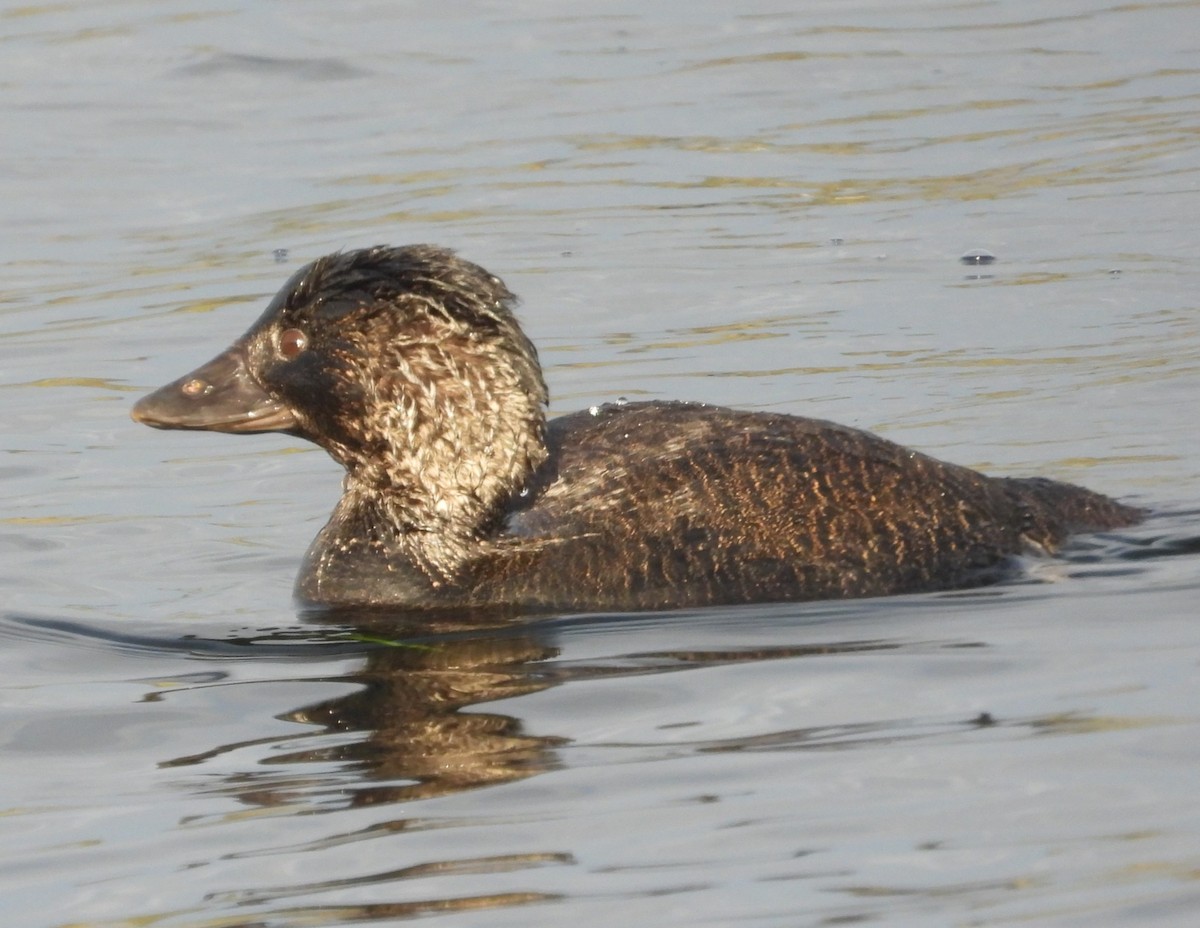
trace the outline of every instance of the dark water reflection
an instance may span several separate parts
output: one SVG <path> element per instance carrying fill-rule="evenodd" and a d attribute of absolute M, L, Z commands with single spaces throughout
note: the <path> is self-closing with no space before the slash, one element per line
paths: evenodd
<path fill-rule="evenodd" d="M 431 617 L 359 611 L 307 614 L 308 650 L 333 655 L 364 648 L 362 668 L 338 679 L 355 687 L 348 695 L 295 708 L 279 717 L 329 733 L 361 733 L 361 739 L 330 744 L 311 733 L 278 741 L 288 748 L 272 756 L 271 765 L 337 763 L 356 775 L 355 786 L 339 788 L 340 801 L 321 804 L 324 809 L 407 802 L 518 780 L 560 767 L 554 750 L 570 742 L 569 735 L 534 735 L 526 732 L 518 715 L 466 710 L 478 705 L 518 697 L 575 682 L 661 674 L 710 666 L 935 647 L 983 647 L 979 642 L 928 643 L 891 640 L 834 640 L 760 648 L 665 650 L 614 655 L 601 661 L 555 662 L 560 653 L 556 623 L 492 615 Z M 860 738 L 887 726 L 866 725 L 836 730 L 825 728 L 777 732 L 765 737 L 695 744 L 695 750 L 761 749 L 770 745 L 829 745 L 844 737 Z M 230 778 L 226 791 L 247 804 L 292 807 L 302 797 L 268 771 L 255 776 L 242 771 Z M 295 657 L 297 631 L 242 638 L 235 646 L 252 647 L 261 659 Z M 246 747 L 246 743 L 235 743 L 160 762 L 163 767 L 189 767 Z M 227 650 L 231 642 L 210 642 L 204 650 Z M 215 681 L 196 679 L 193 683 L 206 686 Z"/>
<path fill-rule="evenodd" d="M 302 763 L 320 760 L 348 762 L 363 773 L 363 784 L 348 791 L 347 802 L 353 805 L 411 801 L 526 778 L 556 766 L 552 749 L 563 740 L 552 736 L 534 736 L 523 731 L 519 718 L 497 713 L 460 711 L 477 704 L 524 695 L 553 685 L 539 673 L 536 664 L 555 656 L 555 647 L 531 634 L 495 634 L 428 638 L 428 629 L 416 640 L 406 640 L 404 622 L 387 629 L 372 621 L 369 634 L 397 637 L 395 644 L 371 650 L 361 671 L 348 679 L 362 688 L 350 695 L 298 708 L 286 717 L 293 721 L 319 725 L 331 732 L 363 732 L 363 740 L 335 747 L 282 755 L 278 763 Z"/>

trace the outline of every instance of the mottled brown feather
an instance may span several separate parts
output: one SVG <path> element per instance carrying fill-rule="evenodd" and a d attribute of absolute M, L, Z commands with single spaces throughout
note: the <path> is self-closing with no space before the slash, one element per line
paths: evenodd
<path fill-rule="evenodd" d="M 318 443 L 347 469 L 343 498 L 310 549 L 296 587 L 301 598 L 320 604 L 417 608 L 636 609 L 877 595 L 966 587 L 994 580 L 1023 551 L 1053 552 L 1070 532 L 1129 526 L 1142 513 L 1088 490 L 1047 480 L 994 478 L 926 456 L 870 434 L 819 420 L 682 403 L 614 404 L 545 422 L 546 391 L 536 353 L 511 312 L 515 299 L 499 278 L 439 247 L 381 247 L 323 257 L 294 276 L 247 334 L 217 360 L 241 373 L 236 384 L 263 413 L 263 428 L 280 428 Z M 192 400 L 185 417 L 176 383 L 139 402 L 134 417 L 158 427 L 254 431 L 254 421 L 225 406 L 211 427 Z M 300 330 L 307 350 L 280 354 L 281 331 Z"/>

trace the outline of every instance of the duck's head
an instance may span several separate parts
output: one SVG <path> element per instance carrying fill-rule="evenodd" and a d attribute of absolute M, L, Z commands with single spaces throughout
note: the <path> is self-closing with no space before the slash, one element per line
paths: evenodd
<path fill-rule="evenodd" d="M 387 496 L 399 524 L 417 530 L 444 530 L 447 523 L 475 529 L 520 488 L 546 456 L 544 439 L 546 391 L 535 350 L 511 314 L 515 298 L 499 278 L 439 247 L 380 247 L 334 254 L 317 260 L 293 275 L 246 334 L 213 360 L 141 399 L 131 411 L 135 421 L 163 429 L 197 429 L 238 433 L 278 431 L 299 435 L 325 448 L 350 473 L 347 490 Z"/>

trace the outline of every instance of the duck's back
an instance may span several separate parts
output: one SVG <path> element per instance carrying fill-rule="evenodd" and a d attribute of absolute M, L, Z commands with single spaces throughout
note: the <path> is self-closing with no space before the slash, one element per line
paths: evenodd
<path fill-rule="evenodd" d="M 1032 545 L 1053 550 L 1070 531 L 1116 527 L 1137 521 L 1138 512 L 1085 489 L 1052 481 L 992 478 L 921 454 L 867 433 L 818 420 L 681 403 L 643 403 L 605 406 L 552 421 L 549 434 L 550 463 L 524 504 L 508 516 L 506 530 L 476 566 L 463 595 L 474 602 L 569 608 L 643 608 L 878 595 L 975 585 L 993 578 L 1009 557 Z"/>

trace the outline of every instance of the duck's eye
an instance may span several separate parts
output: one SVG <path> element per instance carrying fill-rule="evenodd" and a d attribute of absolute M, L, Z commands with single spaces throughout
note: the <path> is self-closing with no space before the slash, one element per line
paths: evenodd
<path fill-rule="evenodd" d="M 308 339 L 305 333 L 298 329 L 293 328 L 284 331 L 279 338 L 279 352 L 282 357 L 289 360 L 295 358 L 307 348 Z"/>

